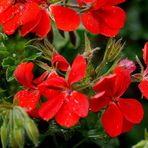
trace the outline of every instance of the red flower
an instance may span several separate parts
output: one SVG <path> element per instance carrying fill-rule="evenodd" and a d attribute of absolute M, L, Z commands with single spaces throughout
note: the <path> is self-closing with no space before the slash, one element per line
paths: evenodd
<path fill-rule="evenodd" d="M 67 78 L 66 76 L 65 80 L 64 78 L 59 76 L 54 72 L 51 74 L 45 82 L 39 85 L 39 89 L 44 96 L 49 100 L 40 106 L 39 113 L 40 117 L 44 119 L 45 120 L 49 120 L 54 117 L 55 117 L 56 122 L 63 126 L 68 127 L 74 126 L 78 121 L 79 121 L 80 117 L 86 117 L 88 113 L 88 100 L 87 96 L 77 91 L 73 90 L 72 89 L 72 85 L 77 82 L 81 80 L 85 75 L 86 71 L 86 62 L 85 60 L 81 55 L 77 56 L 73 63 Z"/>
<path fill-rule="evenodd" d="M 14 100 L 16 100 L 17 99 L 19 107 L 20 106 L 26 108 L 27 111 L 31 116 L 33 113 L 35 117 L 37 115 L 36 107 L 40 98 L 40 93 L 37 87 L 37 85 L 41 83 L 45 78 L 48 74 L 48 72 L 43 73 L 40 77 L 34 80 L 33 79 L 33 75 L 32 71 L 34 66 L 34 64 L 30 62 L 29 63 L 25 62 L 25 63 L 20 64 L 16 69 L 14 73 L 15 78 L 24 86 L 27 88 L 23 90 L 21 90 L 14 96 Z M 36 111 L 36 115 L 35 114 Z"/>
<path fill-rule="evenodd" d="M 41 37 L 44 38 L 51 29 L 50 16 L 49 18 L 48 5 L 49 5 L 46 0 L 21 0 L 18 2 L 14 2 L 14 0 L 2 0 L 0 3 L 0 24 L 3 24 L 3 29 L 5 33 L 9 35 L 14 33 L 19 26 L 21 25 L 21 35 L 24 36 L 28 33 L 31 32 L 35 33 Z M 50 5 L 51 12 L 53 16 L 55 22 L 59 30 L 60 29 L 66 31 L 71 31 L 76 30 L 80 23 L 80 19 L 78 14 L 77 13 L 77 12 L 70 8 L 68 8 L 58 5 L 52 5 L 51 7 Z"/>
<path fill-rule="evenodd" d="M 146 68 L 142 74 L 142 79 L 138 87 L 139 87 L 140 90 L 143 96 L 147 99 L 148 99 L 148 42 L 146 42 L 146 43 L 143 50 L 143 58 L 146 65 Z"/>
<path fill-rule="evenodd" d="M 96 0 L 95 4 L 93 6 L 90 10 L 83 14 L 82 15 L 82 22 L 84 26 L 85 26 L 87 30 L 95 34 L 101 34 L 106 36 L 113 37 L 118 34 L 120 30 L 124 25 L 126 17 L 126 15 L 124 11 L 120 8 L 114 5 L 120 4 L 126 0 Z M 88 1 L 86 0 L 81 0 L 77 1 L 80 3 L 82 1 L 88 4 Z M 90 0 L 92 1 L 93 4 L 94 2 L 94 0 Z"/>
<path fill-rule="evenodd" d="M 90 107 L 93 112 L 97 112 L 107 105 L 108 105 L 103 115 L 102 116 L 102 123 L 106 132 L 112 137 L 118 136 L 120 134 L 128 131 L 132 128 L 134 124 L 136 124 L 140 123 L 143 117 L 144 112 L 143 111 L 142 105 L 136 100 L 131 98 L 126 99 L 124 98 L 120 98 L 129 86 L 130 84 L 130 76 L 129 71 L 120 67 L 118 67 L 114 70 L 114 74 L 107 76 L 104 77 L 94 85 L 93 89 L 98 93 L 90 99 Z"/>
<path fill-rule="evenodd" d="M 67 71 L 68 67 L 69 67 L 69 63 L 68 62 L 64 57 L 59 54 L 58 54 L 55 52 L 53 52 L 52 61 L 52 67 L 58 68 L 58 69 L 63 71 Z"/>

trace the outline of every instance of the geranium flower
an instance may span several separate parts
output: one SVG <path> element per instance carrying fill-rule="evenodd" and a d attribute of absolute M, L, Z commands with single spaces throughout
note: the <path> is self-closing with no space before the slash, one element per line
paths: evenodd
<path fill-rule="evenodd" d="M 126 0 L 96 0 L 94 3 L 94 0 L 78 0 L 79 4 L 81 5 L 82 2 L 87 4 L 88 5 L 91 1 L 93 5 L 91 9 L 83 14 L 82 15 L 82 22 L 86 29 L 92 33 L 97 34 L 101 34 L 106 36 L 113 37 L 118 34 L 120 30 L 124 25 L 126 17 L 126 16 L 125 12 L 120 8 L 114 5 L 120 4 Z"/>
<path fill-rule="evenodd" d="M 140 123 L 143 117 L 144 112 L 141 104 L 136 100 L 132 98 L 123 98 L 121 97 L 128 87 L 129 87 L 130 83 L 130 76 L 129 71 L 121 67 L 118 67 L 114 69 L 114 74 L 107 76 L 101 78 L 93 87 L 93 89 L 98 93 L 90 99 L 90 107 L 93 112 L 97 112 L 101 110 L 103 107 L 107 106 L 102 116 L 102 123 L 105 130 L 111 137 L 114 137 L 120 135 L 121 133 L 129 131 L 133 126 L 135 124 L 136 124 Z"/>
<path fill-rule="evenodd" d="M 140 84 L 138 86 L 143 96 L 147 99 L 148 99 L 148 43 L 147 41 L 143 49 L 143 58 L 146 65 L 146 69 L 143 71 L 142 75 L 141 79 L 142 77 Z"/>
<path fill-rule="evenodd" d="M 62 126 L 69 127 L 73 126 L 79 121 L 80 117 L 86 117 L 88 113 L 88 100 L 87 96 L 79 92 L 72 89 L 72 85 L 77 82 L 81 80 L 85 75 L 86 71 L 86 62 L 84 58 L 80 55 L 78 55 L 75 59 L 68 75 L 65 79 L 56 74 L 55 72 L 51 73 L 47 80 L 43 83 L 38 86 L 40 91 L 48 100 L 40 106 L 39 113 L 40 117 L 45 120 L 49 120 L 54 117 L 57 122 L 58 123 Z"/>
<path fill-rule="evenodd" d="M 9 35 L 14 33 L 19 26 L 21 26 L 21 35 L 24 36 L 28 33 L 31 32 L 35 33 L 42 38 L 46 36 L 47 34 L 51 29 L 51 23 L 49 15 L 49 14 L 50 12 L 52 16 L 56 24 L 57 28 L 66 31 L 71 31 L 76 30 L 80 23 L 80 19 L 79 16 L 76 11 L 73 10 L 73 9 L 58 5 L 50 5 L 50 11 L 49 13 L 48 7 L 49 9 L 49 3 L 45 0 L 22 0 L 18 1 L 10 0 L 2 0 L 0 3 L 0 24 L 3 24 L 3 29 L 5 33 Z"/>
<path fill-rule="evenodd" d="M 33 77 L 34 77 L 32 72 L 34 65 L 32 62 L 24 62 L 26 63 L 22 63 L 19 65 L 18 66 L 14 72 L 14 75 L 18 82 L 20 82 L 26 89 L 21 90 L 14 96 L 14 100 L 15 102 L 17 98 L 18 104 L 20 106 L 26 108 L 26 110 L 29 114 L 33 116 L 37 116 L 37 112 L 36 107 L 40 98 L 40 93 L 37 87 L 37 85 L 38 85 L 47 77 L 48 73 L 49 72 L 45 72 L 39 77 L 34 80 L 33 81 Z"/>

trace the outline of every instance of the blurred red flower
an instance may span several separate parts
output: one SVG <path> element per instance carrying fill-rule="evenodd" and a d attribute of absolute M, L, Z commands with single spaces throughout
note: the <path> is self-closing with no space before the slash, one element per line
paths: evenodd
<path fill-rule="evenodd" d="M 35 33 L 39 36 L 43 38 L 44 38 L 51 29 L 51 23 L 49 15 L 50 12 L 52 14 L 51 15 L 56 24 L 57 28 L 66 31 L 71 31 L 76 30 L 80 23 L 80 18 L 76 11 L 73 10 L 73 9 L 58 5 L 50 5 L 50 7 L 46 0 L 21 0 L 16 2 L 13 0 L 1 0 L 0 5 L 0 24 L 3 24 L 3 29 L 6 34 L 10 35 L 14 33 L 19 26 L 21 26 L 21 35 L 24 36 L 28 33 L 31 32 Z M 48 8 L 51 8 L 49 13 Z"/>
<path fill-rule="evenodd" d="M 143 50 L 143 58 L 146 65 L 146 69 L 143 71 L 142 75 L 142 79 L 139 85 L 138 86 L 143 96 L 147 99 L 148 99 L 148 42 L 146 42 L 144 47 Z"/>

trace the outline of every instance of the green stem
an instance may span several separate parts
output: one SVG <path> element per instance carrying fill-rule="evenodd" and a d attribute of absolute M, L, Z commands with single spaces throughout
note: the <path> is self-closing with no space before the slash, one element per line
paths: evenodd
<path fill-rule="evenodd" d="M 89 138 L 85 138 L 83 139 L 74 146 L 73 148 L 77 148 L 79 146 Z"/>
<path fill-rule="evenodd" d="M 102 60 L 102 61 L 98 67 L 96 69 L 97 76 L 101 75 L 100 74 L 100 73 L 106 64 L 106 60 Z"/>
<path fill-rule="evenodd" d="M 53 136 L 53 140 L 55 144 L 55 147 L 58 148 L 59 148 L 57 140 L 55 133 Z"/>

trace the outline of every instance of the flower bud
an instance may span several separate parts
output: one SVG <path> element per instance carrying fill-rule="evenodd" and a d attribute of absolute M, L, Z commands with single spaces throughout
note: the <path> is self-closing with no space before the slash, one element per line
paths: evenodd
<path fill-rule="evenodd" d="M 7 126 L 7 121 L 8 123 L 7 118 L 6 116 L 1 127 L 0 131 L 1 139 L 2 147 L 5 148 L 6 148 L 7 144 L 8 133 Z"/>
<path fill-rule="evenodd" d="M 35 146 L 38 146 L 39 133 L 37 128 L 34 122 L 30 119 L 27 121 L 26 120 L 25 126 L 26 127 L 24 127 L 28 136 Z"/>

